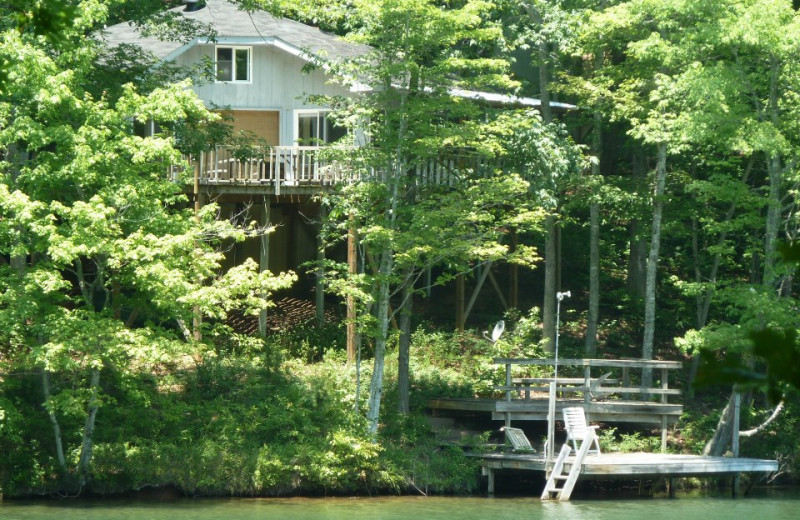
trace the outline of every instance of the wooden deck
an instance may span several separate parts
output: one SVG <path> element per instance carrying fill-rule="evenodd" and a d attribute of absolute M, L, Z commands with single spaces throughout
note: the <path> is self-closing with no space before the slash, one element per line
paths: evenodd
<path fill-rule="evenodd" d="M 597 480 L 613 480 L 667 478 L 670 497 L 674 494 L 673 479 L 688 477 L 733 477 L 734 481 L 732 491 L 735 497 L 738 477 L 741 473 L 762 474 L 767 475 L 778 470 L 778 461 L 772 460 L 727 457 L 721 457 L 644 453 L 622 453 L 585 456 L 578 478 Z M 488 492 L 492 495 L 495 491 L 495 471 L 500 470 L 525 470 L 541 472 L 544 480 L 553 463 L 548 464 L 544 454 L 488 453 L 474 456 L 480 457 L 483 472 L 488 478 Z M 564 472 L 570 472 L 575 456 L 567 458 L 564 467 Z"/>
<path fill-rule="evenodd" d="M 579 399 L 561 399 L 556 402 L 556 411 L 559 418 L 563 407 L 583 406 L 589 420 L 595 422 L 613 422 L 650 424 L 661 425 L 661 418 L 665 416 L 669 425 L 677 422 L 683 410 L 682 405 L 635 401 L 614 400 L 585 402 Z M 548 399 L 544 396 L 540 398 L 523 399 L 508 401 L 500 399 L 480 398 L 441 398 L 429 400 L 428 406 L 438 414 L 449 412 L 474 412 L 491 414 L 492 420 L 505 420 L 507 413 L 512 421 L 547 421 Z"/>
<path fill-rule="evenodd" d="M 734 475 L 742 473 L 771 473 L 778 470 L 778 462 L 774 460 L 725 457 L 716 457 L 673 454 L 637 453 L 590 455 L 586 457 L 580 474 L 581 478 L 594 479 L 620 478 L 691 477 L 700 477 Z M 489 453 L 480 455 L 482 467 L 494 470 L 505 469 L 528 470 L 546 472 L 547 466 L 544 454 Z M 568 471 L 571 467 L 573 457 L 568 457 L 566 465 Z"/>

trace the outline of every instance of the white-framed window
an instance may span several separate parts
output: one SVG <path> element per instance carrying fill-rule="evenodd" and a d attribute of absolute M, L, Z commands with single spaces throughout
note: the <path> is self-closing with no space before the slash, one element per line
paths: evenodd
<path fill-rule="evenodd" d="M 216 78 L 217 82 L 247 83 L 251 83 L 252 55 L 252 47 L 240 46 L 216 46 L 215 53 Z"/>
<path fill-rule="evenodd" d="M 334 142 L 347 135 L 347 131 L 345 127 L 337 125 L 328 115 L 330 111 L 322 109 L 303 109 L 294 111 L 294 134 L 296 144 L 303 146 L 317 146 Z"/>

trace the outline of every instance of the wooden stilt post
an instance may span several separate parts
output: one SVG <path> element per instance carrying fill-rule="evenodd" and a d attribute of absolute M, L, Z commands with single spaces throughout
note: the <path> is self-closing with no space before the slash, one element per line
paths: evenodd
<path fill-rule="evenodd" d="M 487 490 L 489 495 L 494 495 L 495 491 L 495 473 L 493 468 L 487 468 L 488 488 Z"/>
<path fill-rule="evenodd" d="M 505 398 L 507 403 L 511 403 L 511 391 L 510 389 L 512 381 L 511 364 L 506 362 L 505 369 L 505 383 L 506 387 Z M 510 428 L 511 424 L 511 411 L 505 413 L 505 426 Z"/>
<path fill-rule="evenodd" d="M 346 300 L 347 310 L 347 331 L 346 346 L 348 363 L 353 363 L 356 359 L 356 346 L 357 334 L 355 321 L 357 316 L 355 300 L 352 295 L 348 295 Z M 351 215 L 349 219 L 349 225 L 347 243 L 347 251 L 348 271 L 350 275 L 356 275 L 358 271 L 357 262 L 357 239 L 354 219 Z"/>
<path fill-rule="evenodd" d="M 268 229 L 271 224 L 271 207 L 269 197 L 264 197 L 262 203 L 261 226 L 263 229 L 260 239 L 259 256 L 259 270 L 262 272 L 269 270 L 269 253 L 270 239 Z M 259 314 L 259 333 L 261 337 L 265 337 L 267 332 L 267 310 L 265 307 Z"/>
<path fill-rule="evenodd" d="M 464 304 L 465 294 L 465 278 L 463 274 L 458 274 L 456 277 L 456 321 L 456 331 L 463 332 L 465 324 Z"/>
<path fill-rule="evenodd" d="M 493 262 L 491 259 L 482 269 L 474 290 L 463 312 L 463 321 L 465 322 L 469 315 L 485 282 L 486 278 L 490 273 Z M 463 324 L 461 329 L 463 331 Z"/>
<path fill-rule="evenodd" d="M 322 223 L 327 213 L 326 207 L 323 203 L 320 207 L 320 228 L 317 233 L 317 256 L 318 266 L 316 270 L 315 297 L 317 327 L 322 327 L 324 323 L 325 302 L 324 295 L 324 267 L 321 265 L 325 258 L 324 240 L 322 236 Z"/>

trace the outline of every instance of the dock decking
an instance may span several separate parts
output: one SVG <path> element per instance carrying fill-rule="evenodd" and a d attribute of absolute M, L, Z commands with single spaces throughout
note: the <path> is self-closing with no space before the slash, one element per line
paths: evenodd
<path fill-rule="evenodd" d="M 591 455 L 586 457 L 580 474 L 582 478 L 590 479 L 595 478 L 607 479 L 612 477 L 625 478 L 681 477 L 699 477 L 733 475 L 741 473 L 770 473 L 778 470 L 778 462 L 774 460 L 686 455 L 678 454 L 634 453 L 611 453 L 613 454 Z M 544 454 L 489 453 L 480 455 L 482 466 L 488 469 L 514 469 L 547 472 L 547 463 Z M 566 462 L 567 469 L 571 468 L 574 457 L 569 457 Z"/>
<path fill-rule="evenodd" d="M 616 453 L 586 456 L 579 475 L 581 479 L 627 479 L 704 477 L 737 476 L 742 473 L 767 474 L 778 471 L 778 462 L 773 460 L 727 457 L 718 457 L 672 454 L 636 453 Z M 493 494 L 495 490 L 495 471 L 505 469 L 537 471 L 541 472 L 544 479 L 549 469 L 545 454 L 488 453 L 479 455 L 484 474 L 488 476 L 488 493 Z M 570 471 L 575 456 L 566 459 L 565 471 Z"/>

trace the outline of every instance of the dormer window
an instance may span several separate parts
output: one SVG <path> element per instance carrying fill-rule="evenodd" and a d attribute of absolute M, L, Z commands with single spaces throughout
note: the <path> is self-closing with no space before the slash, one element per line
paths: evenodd
<path fill-rule="evenodd" d="M 252 47 L 230 46 L 216 46 L 216 80 L 220 82 L 249 83 L 251 80 L 251 61 Z"/>

